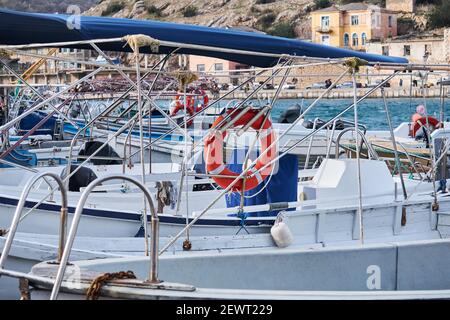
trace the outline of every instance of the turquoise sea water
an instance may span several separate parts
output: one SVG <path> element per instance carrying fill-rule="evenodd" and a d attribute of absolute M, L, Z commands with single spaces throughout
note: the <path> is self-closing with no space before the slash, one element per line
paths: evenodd
<path fill-rule="evenodd" d="M 387 129 L 386 116 L 382 99 L 367 99 L 358 105 L 358 114 L 359 122 L 367 126 L 369 130 Z M 402 122 L 410 121 L 411 116 L 415 111 L 417 105 L 425 103 L 423 98 L 412 99 L 410 107 L 410 99 L 398 98 L 394 99 L 387 99 L 389 109 L 394 127 L 398 126 Z M 306 115 L 306 119 L 313 120 L 318 117 L 324 120 L 329 120 L 347 107 L 352 104 L 353 99 L 326 99 L 321 101 Z M 272 117 L 276 120 L 284 109 L 296 103 L 301 103 L 301 100 L 289 99 L 279 100 L 276 104 L 273 111 Z M 440 102 L 439 98 L 434 99 L 426 99 L 427 111 L 429 115 L 439 118 Z M 444 100 L 445 119 L 450 119 L 450 99 Z M 352 120 L 354 119 L 353 109 L 343 117 Z M 303 100 L 303 109 L 310 105 L 314 100 Z"/>
<path fill-rule="evenodd" d="M 425 103 L 424 98 L 415 98 L 410 100 L 409 98 L 389 98 L 387 101 L 394 127 L 398 126 L 402 122 L 410 121 L 411 117 L 415 112 L 417 105 L 426 103 L 428 114 L 439 119 L 440 98 L 428 98 Z M 386 122 L 386 116 L 382 99 L 367 99 L 358 104 L 358 110 L 359 122 L 365 125 L 370 130 L 384 130 L 389 128 Z M 323 120 L 329 120 L 347 107 L 352 104 L 353 99 L 325 99 L 320 101 L 306 114 L 305 118 L 312 121 L 317 117 Z M 297 103 L 301 105 L 303 103 L 304 111 L 315 99 L 279 99 L 276 103 L 272 112 L 272 118 L 277 121 L 281 113 L 287 108 Z M 445 119 L 450 119 L 450 98 L 444 101 Z M 355 117 L 352 109 L 343 116 L 351 121 Z M 160 101 L 163 108 L 167 108 L 170 101 Z M 220 105 L 225 106 L 229 101 L 222 101 Z M 258 101 L 253 100 L 254 105 L 258 105 Z"/>

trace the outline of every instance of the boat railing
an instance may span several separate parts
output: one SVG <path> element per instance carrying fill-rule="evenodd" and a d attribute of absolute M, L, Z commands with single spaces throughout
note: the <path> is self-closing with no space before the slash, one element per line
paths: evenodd
<path fill-rule="evenodd" d="M 137 114 L 129 120 L 120 128 L 115 132 L 95 151 L 91 155 L 87 156 L 80 166 L 72 171 L 70 170 L 73 157 L 73 150 L 77 141 L 79 136 L 95 123 L 95 121 L 105 115 L 107 115 L 115 109 L 117 105 L 113 103 L 110 107 L 106 109 L 102 112 L 97 115 L 87 123 L 84 127 L 77 131 L 73 138 L 72 138 L 68 154 L 67 167 L 67 175 L 66 179 L 71 176 L 83 165 L 95 157 L 97 153 L 101 150 L 111 141 L 116 137 L 123 133 L 126 128 L 130 126 L 137 117 Z M 125 163 L 126 161 L 126 154 L 124 154 L 124 157 L 119 159 Z M 90 135 L 92 138 L 92 130 Z"/>
<path fill-rule="evenodd" d="M 310 156 L 311 151 L 312 149 L 312 145 L 314 140 L 314 136 L 311 136 L 310 140 L 309 141 L 306 157 L 304 167 L 304 169 L 307 169 L 308 167 Z M 318 121 L 320 120 L 319 118 L 315 118 L 314 123 L 313 121 L 313 126 L 312 130 L 315 131 L 317 126 Z"/>
<path fill-rule="evenodd" d="M 368 142 L 365 135 L 361 130 L 350 127 L 344 129 L 337 135 L 336 140 L 336 144 L 335 155 L 336 159 L 339 158 L 339 152 L 340 140 L 344 134 L 350 131 L 356 131 L 357 134 L 360 135 L 361 139 L 362 139 L 361 144 L 362 146 L 362 143 L 366 144 L 366 145 L 368 149 L 368 157 L 378 161 L 379 157 L 377 153 L 373 148 L 372 145 Z"/>
<path fill-rule="evenodd" d="M 433 145 L 433 149 L 437 148 L 436 141 L 437 139 L 441 139 L 445 138 L 449 139 L 450 137 L 450 130 L 448 129 L 435 129 L 431 134 L 432 141 Z"/>
<path fill-rule="evenodd" d="M 66 229 L 68 209 L 68 202 L 67 193 L 62 180 L 56 173 L 48 172 L 43 172 L 32 177 L 27 183 L 20 197 L 8 232 L 6 240 L 0 259 L 0 275 L 4 274 L 8 274 L 7 269 L 5 273 L 5 264 L 10 252 L 12 245 L 18 226 L 21 221 L 22 211 L 26 203 L 27 198 L 33 187 L 40 179 L 51 178 L 58 184 L 61 194 L 62 199 L 61 204 L 60 224 L 58 256 L 57 257 L 56 263 L 60 264 L 62 257 L 63 249 L 65 242 Z"/>
<path fill-rule="evenodd" d="M 62 254 L 50 298 L 52 300 L 56 300 L 60 289 L 68 262 L 84 207 L 90 193 L 99 185 L 110 180 L 124 180 L 137 186 L 143 193 L 150 207 L 151 219 L 151 230 L 152 232 L 150 240 L 150 262 L 149 279 L 145 282 L 152 284 L 156 284 L 160 282 L 158 279 L 158 261 L 159 239 L 159 218 L 154 207 L 151 195 L 146 186 L 137 180 L 126 175 L 109 175 L 97 179 L 90 183 L 81 195 L 74 213 L 68 236 Z M 147 228 L 148 224 L 147 219 L 147 214 L 143 214 L 143 218 L 144 228 Z"/>
<path fill-rule="evenodd" d="M 123 159 L 124 157 L 123 166 L 123 174 L 125 174 L 126 168 L 127 159 L 128 159 L 128 167 L 131 169 L 133 165 L 132 158 L 131 156 L 127 157 L 127 142 L 128 144 L 130 156 L 131 154 L 132 149 L 131 147 L 132 143 L 131 138 L 132 133 L 137 123 L 137 119 L 135 119 L 130 125 L 130 127 L 126 137 L 124 141 L 123 148 Z"/>
<path fill-rule="evenodd" d="M 355 126 L 355 125 L 354 121 L 352 121 L 344 119 L 335 119 L 332 125 L 331 132 L 327 147 L 327 151 L 325 157 L 327 160 L 330 156 L 332 144 L 334 142 L 335 142 L 335 146 L 337 145 L 335 141 L 334 140 L 334 136 L 338 122 L 346 124 Z M 361 129 L 364 135 L 365 135 L 367 131 L 367 127 L 363 124 L 358 124 L 358 126 L 362 128 Z M 338 146 L 341 147 L 343 146 Z"/>

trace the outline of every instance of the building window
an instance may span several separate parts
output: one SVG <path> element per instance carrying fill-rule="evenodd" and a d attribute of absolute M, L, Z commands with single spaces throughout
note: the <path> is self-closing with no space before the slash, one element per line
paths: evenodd
<path fill-rule="evenodd" d="M 389 46 L 382 46 L 382 55 L 389 56 Z"/>
<path fill-rule="evenodd" d="M 388 16 L 388 27 L 392 27 L 393 16 L 392 18 L 392 16 Z"/>
<path fill-rule="evenodd" d="M 406 56 L 410 56 L 411 50 L 411 49 L 410 45 L 404 45 L 404 51 L 403 55 Z"/>
<path fill-rule="evenodd" d="M 223 71 L 223 63 L 215 63 L 214 66 L 214 70 L 217 71 Z"/>
<path fill-rule="evenodd" d="M 349 46 L 349 37 L 348 33 L 345 33 L 344 36 L 344 46 L 347 47 Z"/>
<path fill-rule="evenodd" d="M 351 18 L 351 25 L 359 25 L 359 16 L 357 15 L 352 15 Z"/>
<path fill-rule="evenodd" d="M 205 72 L 205 64 L 198 64 L 197 67 L 197 71 L 200 72 Z"/>
<path fill-rule="evenodd" d="M 373 28 L 374 27 L 379 28 L 380 26 L 380 17 L 381 17 L 380 13 L 374 12 L 373 13 L 371 21 L 372 25 L 371 27 Z"/>
<path fill-rule="evenodd" d="M 330 45 L 330 36 L 326 35 L 322 35 L 321 39 L 321 43 L 324 45 Z"/>
<path fill-rule="evenodd" d="M 357 47 L 358 45 L 358 35 L 355 33 L 353 33 L 352 36 L 352 45 L 353 47 Z"/>
<path fill-rule="evenodd" d="M 321 28 L 324 29 L 329 29 L 330 21 L 330 20 L 329 16 L 322 16 L 321 19 Z"/>
<path fill-rule="evenodd" d="M 363 46 L 366 45 L 367 39 L 366 33 L 362 33 L 361 38 L 361 43 Z"/>

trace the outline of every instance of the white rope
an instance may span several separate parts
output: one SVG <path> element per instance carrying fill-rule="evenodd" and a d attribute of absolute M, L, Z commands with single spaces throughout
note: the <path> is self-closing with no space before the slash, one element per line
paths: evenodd
<path fill-rule="evenodd" d="M 274 170 L 275 166 L 273 164 L 271 172 L 269 176 L 269 177 L 264 184 L 264 186 L 257 192 L 255 194 L 246 196 L 244 193 L 244 198 L 249 199 L 255 197 L 261 193 L 261 192 L 265 190 L 270 182 L 273 175 Z"/>

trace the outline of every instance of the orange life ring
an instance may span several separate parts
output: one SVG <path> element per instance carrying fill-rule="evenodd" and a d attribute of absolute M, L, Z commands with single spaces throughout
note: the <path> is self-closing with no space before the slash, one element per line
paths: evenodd
<path fill-rule="evenodd" d="M 411 129 L 410 135 L 413 137 L 415 137 L 417 132 L 422 126 L 426 126 L 428 123 L 431 127 L 432 126 L 435 128 L 439 127 L 440 123 L 436 118 L 429 116 L 428 117 L 424 116 L 423 116 L 415 121 Z"/>
<path fill-rule="evenodd" d="M 203 103 L 203 107 L 202 109 L 206 108 L 209 102 L 209 98 L 207 94 L 206 94 L 204 90 L 202 90 L 201 93 L 202 93 Z"/>
<path fill-rule="evenodd" d="M 192 100 L 192 104 L 194 108 L 195 112 L 198 112 L 202 110 L 207 107 L 207 106 L 209 102 L 209 98 L 207 94 L 206 94 L 204 90 L 201 90 L 200 93 L 201 96 L 203 101 L 202 105 L 198 107 L 196 106 L 195 105 L 193 97 Z"/>
<path fill-rule="evenodd" d="M 175 108 L 171 111 L 170 116 L 174 116 L 181 110 L 185 111 L 184 110 L 184 104 L 182 103 L 180 99 L 180 95 L 177 95 L 175 99 Z M 194 113 L 194 100 L 192 96 L 187 96 L 186 99 L 187 105 L 186 110 L 191 117 Z M 192 119 L 187 122 L 187 126 L 189 126 L 193 123 Z"/>
<path fill-rule="evenodd" d="M 265 166 L 276 158 L 277 154 L 277 149 L 276 145 L 272 145 L 276 138 L 275 133 L 272 129 L 271 121 L 268 119 L 264 122 L 265 116 L 262 116 L 250 126 L 255 130 L 262 130 L 259 136 L 261 147 L 261 156 L 259 156 L 254 167 L 247 172 L 245 179 L 245 191 L 253 189 L 259 185 L 265 178 L 271 174 L 273 164 Z M 239 174 L 228 169 L 223 162 L 223 141 L 227 133 L 225 130 L 222 134 L 219 130 L 214 130 L 206 140 L 204 148 L 204 154 L 206 165 L 206 172 L 215 175 L 211 178 L 221 187 L 226 189 L 235 179 Z M 242 116 L 234 123 L 234 127 L 245 125 L 257 115 L 258 111 L 254 110 L 250 110 Z M 243 188 L 243 178 L 232 187 L 231 191 L 241 191 Z M 211 128 L 218 128 L 219 123 L 223 122 L 224 116 L 219 116 L 215 121 Z M 231 113 L 236 109 L 229 109 L 225 114 L 230 115 L 229 121 L 234 119 L 239 112 Z M 228 177 L 219 177 L 221 174 Z M 265 152 L 269 147 L 269 151 Z"/>

